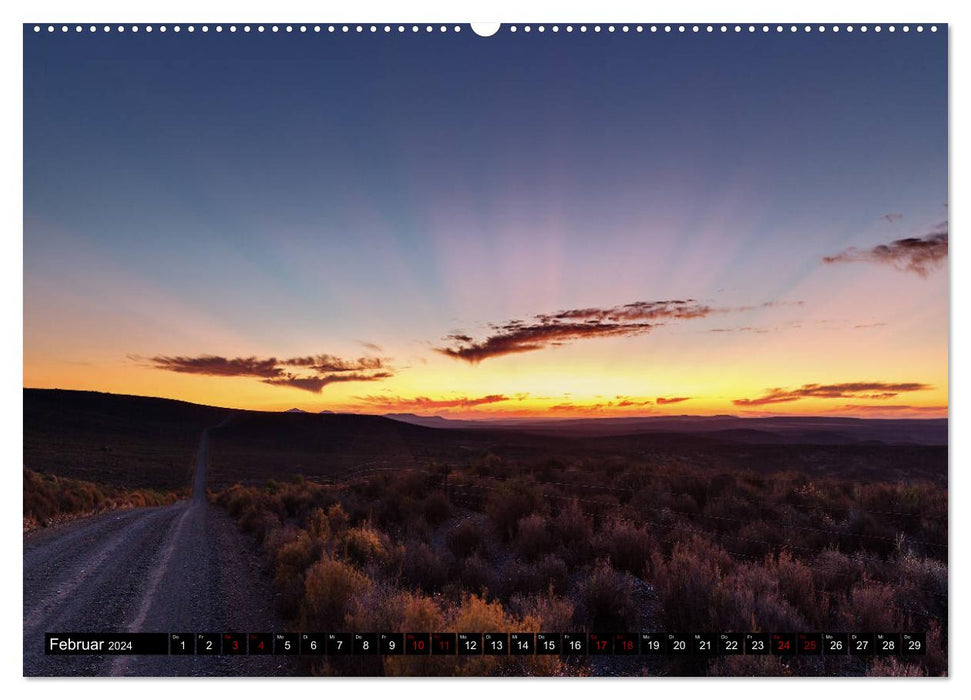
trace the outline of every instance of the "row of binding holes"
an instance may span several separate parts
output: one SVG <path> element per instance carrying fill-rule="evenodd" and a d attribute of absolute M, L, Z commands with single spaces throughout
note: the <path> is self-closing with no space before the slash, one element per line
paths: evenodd
<path fill-rule="evenodd" d="M 779 33 L 787 31 L 793 33 L 801 31 L 808 33 L 814 31 L 820 33 L 845 31 L 851 33 L 857 30 L 864 33 L 871 30 L 878 33 L 885 29 L 892 33 L 899 29 L 894 25 L 884 27 L 877 25 L 872 26 L 838 25 L 806 25 L 802 26 L 792 25 L 632 25 L 591 25 L 567 25 L 563 27 L 556 25 L 548 27 L 541 25 L 535 27 L 528 25 L 520 27 L 513 25 L 508 30 L 513 33 L 521 30 L 528 33 L 534 30 L 541 33 L 549 30 L 555 33 L 562 31 L 569 33 L 576 31 L 583 33 L 589 32 L 600 33 L 605 30 L 609 33 L 652 32 L 677 33 L 728 33 L 757 32 L 768 33 L 772 31 Z M 907 25 L 898 28 L 904 32 L 910 32 L 912 27 Z M 925 32 L 925 27 L 921 25 L 912 28 L 918 32 Z M 938 32 L 937 26 L 930 26 L 930 32 Z"/>
<path fill-rule="evenodd" d="M 189 25 L 185 27 L 178 25 L 170 26 L 162 25 L 157 27 L 158 32 L 164 33 L 168 31 L 179 33 L 183 31 L 191 33 L 198 31 L 205 33 L 212 31 L 219 33 L 226 31 L 233 33 L 240 32 L 247 33 L 254 32 L 319 33 L 323 32 L 334 33 L 395 32 L 402 33 L 408 32 L 417 33 L 423 31 L 429 33 L 437 31 L 441 33 L 462 31 L 461 26 L 403 25 L 271 25 L 228 25 L 202 26 Z M 134 33 L 141 31 L 150 33 L 156 30 L 151 24 L 141 27 L 137 25 L 106 25 L 102 26 L 88 25 L 87 30 L 92 33 L 100 31 L 106 33 L 114 31 L 120 33 L 127 31 Z M 59 30 L 65 34 L 73 29 L 78 34 L 86 29 L 82 25 L 66 26 L 47 25 L 46 31 L 52 33 Z M 33 30 L 36 34 L 44 30 L 40 25 L 34 25 Z"/>
<path fill-rule="evenodd" d="M 872 32 L 880 33 L 885 29 L 879 25 L 870 26 L 780 25 L 624 25 L 618 26 L 582 25 L 522 26 L 512 25 L 507 28 L 510 33 L 536 31 L 543 34 L 548 30 L 554 33 L 561 32 L 599 33 L 605 30 L 609 33 L 677 32 L 682 33 L 733 33 L 805 32 Z M 461 26 L 405 25 L 255 25 L 201 26 L 187 25 L 183 31 L 208 33 L 211 29 L 218 33 L 225 31 L 232 33 L 266 32 L 331 33 L 391 33 L 448 32 L 462 32 Z M 87 30 L 92 33 L 100 31 L 107 33 L 114 31 L 122 34 L 126 31 L 151 33 L 156 30 L 153 26 L 123 25 L 88 25 Z M 69 26 L 46 25 L 47 33 L 74 31 L 79 34 L 86 28 L 81 25 Z M 183 27 L 179 25 L 171 26 L 162 25 L 157 27 L 158 32 L 182 33 Z M 890 33 L 897 32 L 898 26 L 890 25 L 884 28 Z M 903 32 L 910 32 L 912 28 L 907 24 L 898 28 Z M 916 32 L 926 31 L 924 26 L 918 25 L 913 28 Z M 44 31 L 40 25 L 35 25 L 32 30 L 37 33 Z M 930 26 L 929 31 L 938 32 L 937 26 Z"/>

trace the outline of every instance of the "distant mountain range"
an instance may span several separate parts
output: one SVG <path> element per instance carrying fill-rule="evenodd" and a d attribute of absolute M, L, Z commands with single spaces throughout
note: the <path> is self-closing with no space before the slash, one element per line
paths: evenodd
<path fill-rule="evenodd" d="M 388 413 L 385 417 L 415 425 L 443 429 L 519 431 L 550 436 L 604 437 L 655 433 L 694 434 L 729 442 L 753 444 L 817 444 L 832 445 L 865 443 L 943 445 L 948 444 L 948 419 L 878 419 L 810 416 L 748 417 L 743 418 L 729 415 L 703 416 L 682 415 L 678 416 L 560 419 L 469 420 L 449 419 L 439 416 L 422 416 L 410 413 Z"/>

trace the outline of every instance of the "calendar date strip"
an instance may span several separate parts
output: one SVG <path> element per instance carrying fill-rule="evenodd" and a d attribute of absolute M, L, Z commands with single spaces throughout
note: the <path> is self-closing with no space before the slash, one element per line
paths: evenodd
<path fill-rule="evenodd" d="M 886 633 L 670 633 L 664 632 L 614 633 L 580 632 L 558 633 L 504 632 L 472 633 L 235 633 L 114 633 L 45 633 L 45 654 L 50 655 L 190 655 L 198 656 L 269 655 L 337 656 L 352 655 L 437 655 L 452 656 L 477 655 L 540 655 L 585 656 L 589 655 L 694 656 L 770 655 L 797 656 L 855 655 L 859 656 L 924 655 L 927 636 L 922 632 Z"/>

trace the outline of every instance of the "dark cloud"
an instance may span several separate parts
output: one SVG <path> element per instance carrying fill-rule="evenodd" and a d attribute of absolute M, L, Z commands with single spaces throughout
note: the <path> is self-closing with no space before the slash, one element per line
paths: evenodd
<path fill-rule="evenodd" d="M 180 356 L 157 356 L 147 359 L 153 368 L 182 373 L 227 377 L 255 377 L 273 386 L 287 386 L 317 393 L 329 384 L 340 382 L 375 381 L 392 377 L 393 372 L 382 358 L 363 357 L 354 359 L 345 359 L 329 354 L 320 354 L 286 359 L 249 357 L 229 358 L 212 355 L 203 355 L 194 357 Z M 142 362 L 142 358 L 131 356 L 133 360 Z M 293 372 L 290 368 L 299 368 L 300 373 Z"/>
<path fill-rule="evenodd" d="M 872 248 L 863 250 L 853 247 L 847 249 L 835 255 L 823 257 L 823 262 L 829 264 L 835 263 L 866 262 L 890 265 L 901 271 L 913 272 L 925 277 L 932 269 L 939 266 L 946 260 L 948 253 L 948 222 L 944 221 L 934 227 L 932 231 L 921 238 L 914 237 L 899 239 L 887 244 L 878 245 Z"/>
<path fill-rule="evenodd" d="M 479 341 L 461 331 L 445 337 L 452 345 L 434 349 L 443 354 L 472 363 L 476 363 L 489 358 L 534 351 L 581 339 L 639 335 L 648 332 L 663 320 L 701 318 L 713 312 L 710 307 L 691 300 L 669 300 L 650 302 L 637 302 L 616 307 L 575 309 L 534 316 L 530 321 L 513 320 L 501 325 L 491 325 L 492 334 Z"/>
<path fill-rule="evenodd" d="M 559 321 L 586 321 L 615 322 L 648 321 L 660 319 L 689 319 L 705 317 L 714 311 L 709 306 L 701 304 L 691 299 L 686 300 L 670 300 L 646 302 L 642 301 L 609 308 L 588 308 L 563 311 L 553 314 L 543 314 L 535 316 L 537 320 L 547 323 Z"/>
<path fill-rule="evenodd" d="M 475 398 L 464 397 L 448 399 L 435 399 L 421 396 L 413 398 L 378 396 L 362 396 L 357 399 L 375 406 L 379 406 L 388 411 L 399 411 L 430 410 L 452 408 L 471 408 L 477 406 L 509 401 L 513 399 L 504 395 L 494 394 Z"/>
<path fill-rule="evenodd" d="M 645 406 L 652 405 L 654 401 L 648 400 L 638 400 L 627 397 L 618 396 L 619 401 L 615 404 L 618 407 Z"/>
<path fill-rule="evenodd" d="M 796 389 L 771 388 L 767 390 L 763 396 L 749 399 L 737 399 L 732 402 L 738 406 L 755 406 L 796 401 L 806 398 L 845 398 L 861 400 L 884 400 L 896 397 L 900 393 L 926 390 L 932 388 L 929 384 L 913 383 L 856 382 L 837 384 L 806 384 Z"/>
<path fill-rule="evenodd" d="M 283 365 L 308 368 L 319 373 L 355 372 L 375 370 L 384 368 L 384 362 L 381 358 L 369 357 L 362 357 L 348 360 L 327 354 L 292 358 L 281 361 Z"/>
<path fill-rule="evenodd" d="M 660 405 L 673 404 L 683 402 L 691 399 L 691 397 L 657 397 L 657 404 Z"/>
<path fill-rule="evenodd" d="M 212 355 L 204 355 L 196 357 L 176 356 L 156 356 L 149 359 L 150 364 L 155 368 L 182 373 L 207 375 L 212 376 L 226 376 L 272 378 L 282 376 L 284 372 L 275 358 L 269 358 L 263 359 L 254 357 L 242 358 L 229 358 Z"/>
<path fill-rule="evenodd" d="M 312 376 L 300 376 L 288 373 L 281 377 L 277 378 L 263 379 L 264 383 L 276 386 L 285 386 L 299 389 L 319 394 L 325 386 L 333 383 L 350 382 L 361 382 L 376 381 L 392 377 L 393 373 L 384 371 L 367 374 L 363 373 L 341 373 Z"/>

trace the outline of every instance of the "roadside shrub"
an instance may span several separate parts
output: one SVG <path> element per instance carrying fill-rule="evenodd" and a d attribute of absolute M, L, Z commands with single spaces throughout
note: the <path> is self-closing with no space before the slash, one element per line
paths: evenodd
<path fill-rule="evenodd" d="M 23 530 L 27 531 L 39 527 L 46 527 L 61 521 L 94 514 L 105 511 L 138 507 L 166 505 L 175 502 L 179 495 L 175 493 L 165 493 L 149 490 L 128 490 L 117 487 L 111 487 L 48 474 L 43 474 L 23 468 Z"/>
<path fill-rule="evenodd" d="M 390 545 L 387 536 L 365 523 L 361 526 L 347 529 L 343 538 L 343 553 L 348 560 L 362 567 L 370 565 L 383 565 L 388 561 Z"/>
<path fill-rule="evenodd" d="M 349 603 L 352 597 L 371 586 L 371 581 L 362 573 L 350 565 L 328 557 L 324 557 L 308 569 L 305 579 L 304 596 L 301 613 L 303 624 L 306 629 L 342 629 L 344 625 Z"/>
<path fill-rule="evenodd" d="M 633 587 L 628 578 L 612 569 L 606 561 L 600 561 L 580 583 L 578 593 L 579 604 L 574 615 L 575 624 L 583 628 L 606 632 L 633 630 L 638 628 L 638 613 L 633 594 Z"/>

